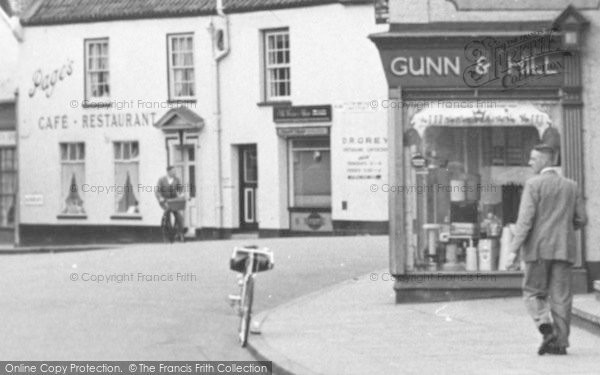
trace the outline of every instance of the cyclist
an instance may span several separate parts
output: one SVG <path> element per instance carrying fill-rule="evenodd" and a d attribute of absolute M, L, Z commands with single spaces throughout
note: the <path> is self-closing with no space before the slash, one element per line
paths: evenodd
<path fill-rule="evenodd" d="M 173 166 L 166 167 L 167 175 L 162 177 L 158 180 L 157 187 L 155 190 L 155 194 L 161 207 L 166 211 L 168 209 L 167 202 L 168 199 L 182 197 L 183 187 L 180 180 L 176 175 L 175 170 Z M 176 238 L 183 240 L 183 217 L 180 211 L 176 210 L 173 210 L 175 217 Z"/>

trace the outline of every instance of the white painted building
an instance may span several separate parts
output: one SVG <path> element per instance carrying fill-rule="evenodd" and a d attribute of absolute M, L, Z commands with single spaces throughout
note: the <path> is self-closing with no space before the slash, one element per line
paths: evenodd
<path fill-rule="evenodd" d="M 19 100 L 20 226 L 23 244 L 78 240 L 111 242 L 158 238 L 161 212 L 153 190 L 168 165 L 174 165 L 182 177 L 188 201 L 185 213 L 188 235 L 200 237 L 227 237 L 239 230 L 258 231 L 261 236 L 315 233 L 387 233 L 387 194 L 370 192 L 369 186 L 387 181 L 387 113 L 379 100 L 387 96 L 387 85 L 376 46 L 366 37 L 385 28 L 376 24 L 371 1 L 258 0 L 224 2 L 225 17 L 216 15 L 214 2 L 164 1 L 160 7 L 126 0 L 97 7 L 93 0 L 73 1 L 68 12 L 51 0 L 41 0 L 23 15 L 24 32 L 18 74 Z"/>

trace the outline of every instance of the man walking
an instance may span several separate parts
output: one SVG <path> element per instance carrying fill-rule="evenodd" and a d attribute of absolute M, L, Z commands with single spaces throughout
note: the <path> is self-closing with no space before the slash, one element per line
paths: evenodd
<path fill-rule="evenodd" d="M 524 250 L 523 257 L 526 265 L 523 286 L 523 295 L 526 307 L 544 338 L 537 354 L 567 354 L 566 349 L 569 345 L 568 339 L 570 326 L 572 298 L 571 283 L 571 267 L 576 261 L 576 240 L 575 231 L 585 225 L 587 221 L 582 199 L 575 181 L 562 177 L 552 169 L 553 150 L 550 146 L 538 145 L 532 150 L 529 163 L 536 175 L 526 182 L 521 199 L 518 217 L 511 247 L 514 263 L 518 261 L 517 253 L 522 245 Z"/>

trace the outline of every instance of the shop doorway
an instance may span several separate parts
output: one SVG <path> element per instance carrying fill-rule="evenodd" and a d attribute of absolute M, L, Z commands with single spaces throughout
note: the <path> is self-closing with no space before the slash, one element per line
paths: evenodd
<path fill-rule="evenodd" d="M 187 233 L 191 235 L 195 235 L 195 230 L 197 226 L 197 215 L 198 209 L 196 195 L 196 148 L 196 144 L 186 144 L 180 145 L 171 145 L 170 152 L 170 156 L 171 164 L 176 171 L 176 175 L 180 179 L 183 186 L 183 194 L 187 200 L 184 215 L 184 224 L 187 229 Z"/>
<path fill-rule="evenodd" d="M 240 192 L 240 230 L 245 231 L 254 231 L 258 230 L 257 210 L 256 208 L 258 183 L 257 182 L 257 151 L 256 144 L 244 145 L 239 147 L 240 163 L 239 170 Z"/>

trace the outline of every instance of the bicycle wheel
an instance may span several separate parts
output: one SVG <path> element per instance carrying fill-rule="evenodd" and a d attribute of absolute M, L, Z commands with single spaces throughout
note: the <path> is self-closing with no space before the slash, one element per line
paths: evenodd
<path fill-rule="evenodd" d="M 251 320 L 251 314 L 253 298 L 253 285 L 254 281 L 253 277 L 248 277 L 244 290 L 243 290 L 241 311 L 241 315 L 239 331 L 239 340 L 242 347 L 246 347 L 248 336 Z"/>
<path fill-rule="evenodd" d="M 175 229 L 172 224 L 171 221 L 171 217 L 172 213 L 171 212 L 167 210 L 163 215 L 161 222 L 161 228 L 163 236 L 163 241 L 172 243 L 174 242 L 175 234 Z"/>

